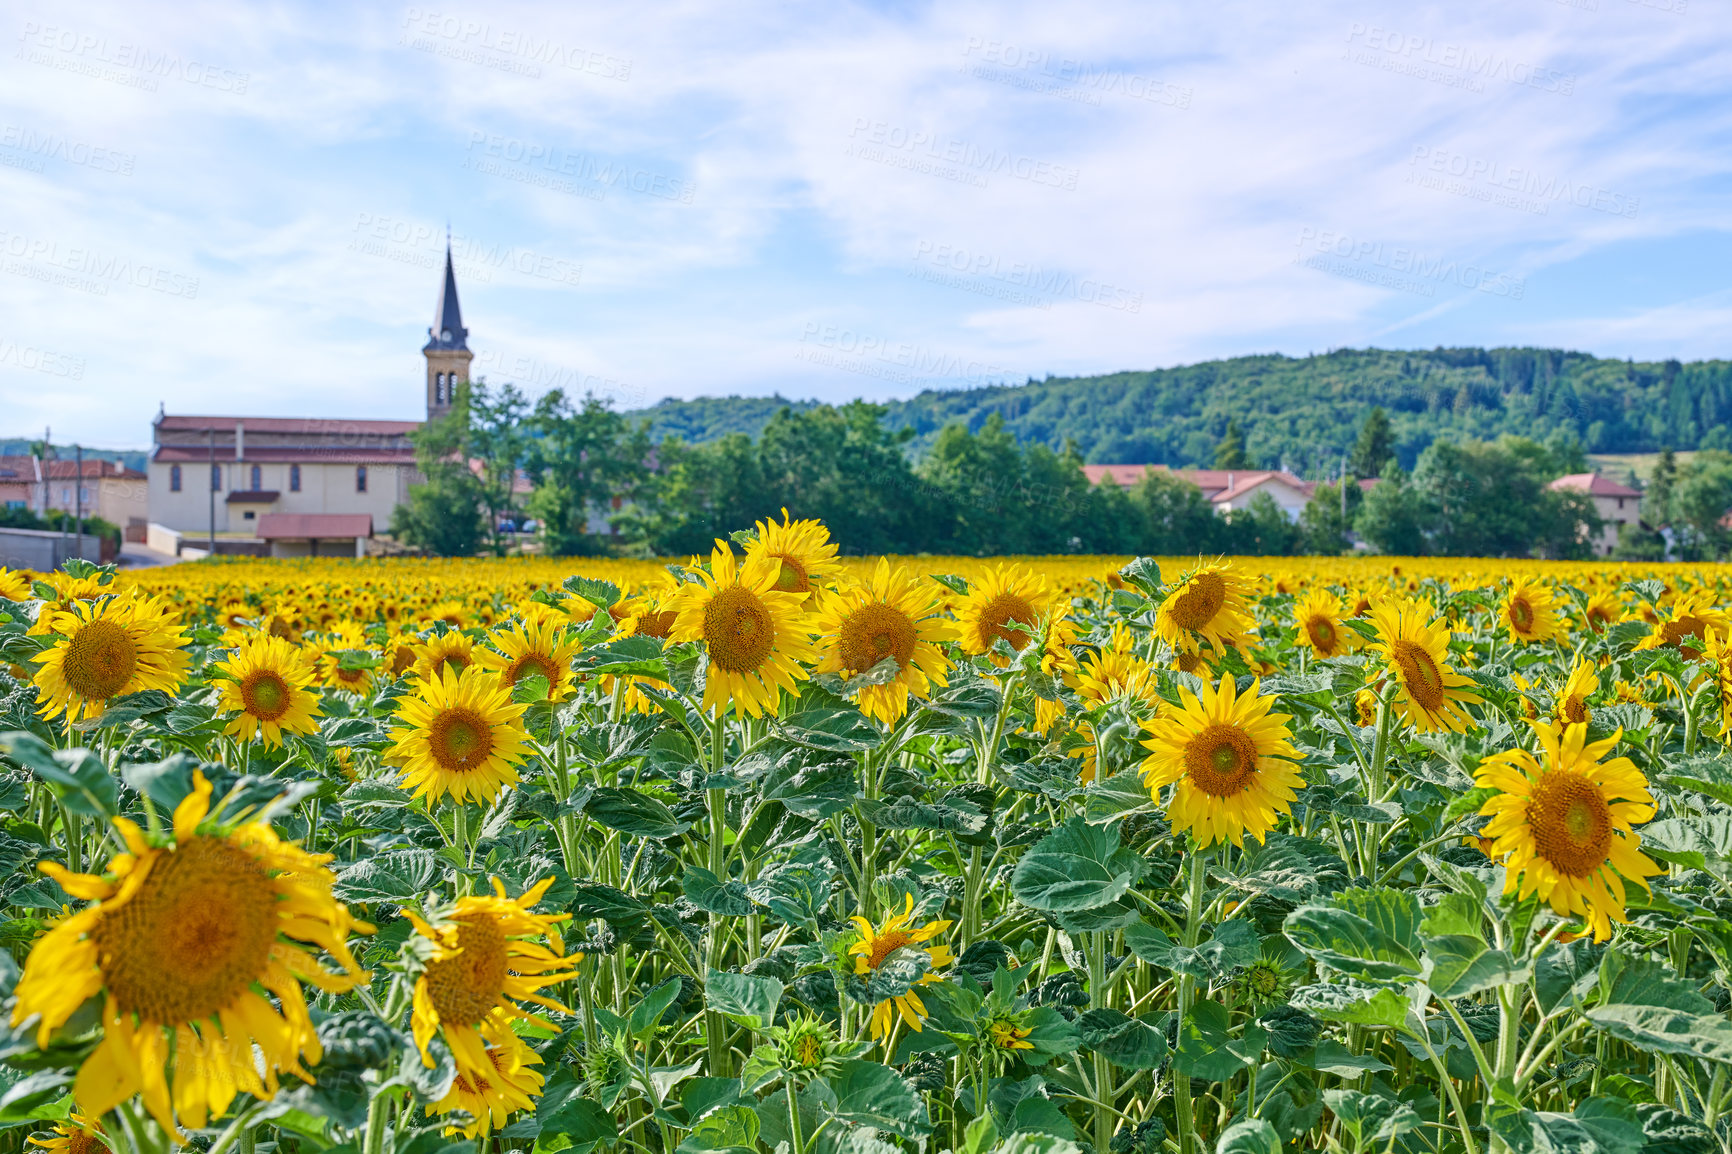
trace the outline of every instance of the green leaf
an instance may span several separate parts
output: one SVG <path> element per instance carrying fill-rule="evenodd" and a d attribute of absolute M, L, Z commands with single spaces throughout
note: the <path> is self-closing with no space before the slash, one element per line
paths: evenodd
<path fill-rule="evenodd" d="M 1716 754 L 1698 755 L 1687 758 L 1681 758 L 1671 762 L 1665 771 L 1657 775 L 1659 780 L 1669 785 L 1696 792 L 1732 806 L 1732 757 Z M 1646 840 L 1647 826 L 1642 831 Z"/>
<path fill-rule="evenodd" d="M 1125 928 L 1125 944 L 1142 960 L 1158 967 L 1206 981 L 1228 975 L 1236 968 L 1249 965 L 1259 958 L 1260 940 L 1254 928 L 1245 920 L 1230 920 L 1216 927 L 1213 937 L 1195 947 L 1185 947 L 1173 941 L 1161 930 L 1142 922 Z"/>
<path fill-rule="evenodd" d="M 1216 1154 L 1282 1154 L 1283 1144 L 1274 1127 L 1262 1118 L 1236 1122 L 1221 1133 L 1216 1146 Z"/>
<path fill-rule="evenodd" d="M 177 699 L 162 690 L 147 690 L 109 700 L 98 717 L 91 720 L 90 729 L 101 729 L 125 725 L 171 708 Z"/>
<path fill-rule="evenodd" d="M 894 1070 L 879 1063 L 860 1060 L 843 1060 L 837 1073 L 825 1080 L 836 1099 L 828 1111 L 836 1118 L 855 1125 L 869 1126 L 875 1129 L 907 1138 L 919 1138 L 930 1131 L 925 1104 L 913 1087 Z"/>
<path fill-rule="evenodd" d="M 1487 1111 L 1487 1122 L 1490 1128 L 1514 1154 L 1639 1154 L 1647 1140 L 1632 1104 L 1612 1099 L 1593 1099 L 1583 1103 L 1571 1114 L 1519 1110 Z"/>
<path fill-rule="evenodd" d="M 1040 841 L 1021 858 L 1012 876 L 1012 893 L 1020 901 L 1034 909 L 1055 912 L 1087 910 L 1107 905 L 1122 897 L 1141 874 L 1143 861 L 1134 851 L 1120 847 L 1117 829 L 1090 825 L 1081 817 L 1075 817 Z"/>
<path fill-rule="evenodd" d="M 1484 939 L 1481 926 L 1481 903 L 1468 895 L 1453 893 L 1428 911 L 1421 928 L 1427 983 L 1438 996 L 1452 999 L 1464 997 L 1517 980 L 1525 979 L 1526 973 L 1505 950 L 1493 950 Z"/>
<path fill-rule="evenodd" d="M 1166 1059 L 1168 1048 L 1164 1034 L 1153 1017 L 1131 1017 L 1118 1010 L 1102 1008 L 1084 1012 L 1074 1023 L 1084 1045 L 1105 1057 L 1116 1066 L 1132 1069 L 1155 1069 Z"/>
<path fill-rule="evenodd" d="M 610 1112 L 602 1108 L 600 1104 L 583 1096 L 584 1084 L 570 1067 L 561 1066 L 550 1075 L 541 1098 L 536 1103 L 535 1116 L 543 1135 L 563 1135 L 570 1138 L 575 1146 L 586 1149 L 596 1144 L 611 1144 L 618 1136 L 618 1130 Z"/>
<path fill-rule="evenodd" d="M 1567 1000 L 1573 1004 L 1580 1004 L 1598 983 L 1604 948 L 1585 938 L 1567 943 L 1549 945 L 1534 963 L 1534 979 L 1536 996 L 1542 1011 L 1549 1014 Z"/>
<path fill-rule="evenodd" d="M 640 1041 L 646 1041 L 655 1031 L 668 1007 L 672 1005 L 681 990 L 681 980 L 677 977 L 669 979 L 647 993 L 630 1014 L 627 1029 L 632 1036 Z"/>
<path fill-rule="evenodd" d="M 731 973 L 708 969 L 705 980 L 705 1001 L 708 1008 L 729 1016 L 756 1031 L 772 1023 L 784 989 L 782 982 L 773 978 Z"/>
<path fill-rule="evenodd" d="M 755 1110 L 747 1105 L 734 1105 L 715 1110 L 693 1126 L 688 1135 L 676 1148 L 679 1154 L 732 1154 L 739 1152 L 756 1153 L 761 1123 Z"/>
<path fill-rule="evenodd" d="M 663 643 L 658 639 L 639 634 L 635 634 L 586 649 L 573 660 L 573 670 L 587 674 L 607 674 L 618 677 L 629 676 L 644 676 L 668 682 L 670 676 L 667 663 L 663 656 Z"/>
<path fill-rule="evenodd" d="M 701 911 L 727 916 L 743 916 L 752 913 L 753 906 L 744 883 L 731 879 L 723 884 L 710 870 L 697 866 L 688 866 L 682 880 L 682 892 Z"/>
<path fill-rule="evenodd" d="M 1712 869 L 1712 865 L 1732 861 L 1732 816 L 1713 815 L 1669 819 L 1647 823 L 1641 829 L 1643 851 L 1658 859 L 1712 872 L 1725 872 Z"/>
<path fill-rule="evenodd" d="M 1194 1005 L 1180 1028 L 1178 1047 L 1173 1059 L 1174 1068 L 1182 1074 L 1211 1081 L 1226 1081 L 1236 1073 L 1255 1064 L 1265 1048 L 1268 1033 L 1255 1024 L 1246 1024 L 1242 1037 L 1234 1038 L 1229 1035 L 1229 1013 L 1225 1006 L 1211 1001 L 1201 1001 Z"/>
<path fill-rule="evenodd" d="M 1417 932 L 1421 912 L 1417 899 L 1408 893 L 1390 888 L 1345 890 L 1326 903 L 1308 903 L 1287 916 L 1284 927 L 1288 939 L 1316 961 L 1355 978 L 1373 981 L 1407 980 L 1420 974 L 1422 945 Z"/>
<path fill-rule="evenodd" d="M 873 724 L 854 706 L 826 692 L 813 689 L 802 700 L 800 708 L 775 725 L 777 731 L 789 741 L 816 749 L 844 752 L 853 752 L 874 749 L 883 744 L 883 736 Z"/>
<path fill-rule="evenodd" d="M 1662 1006 L 1619 1004 L 1593 1008 L 1587 1011 L 1587 1016 L 1597 1027 L 1645 1051 L 1696 1057 L 1710 1061 L 1732 1064 L 1732 1022 L 1719 1015 L 1698 1015 Z"/>
<path fill-rule="evenodd" d="M 16 763 L 42 779 L 69 810 L 83 816 L 110 818 L 118 814 L 118 786 L 102 760 L 87 749 L 56 750 L 28 731 L 13 731 L 0 735 L 0 748 Z"/>
<path fill-rule="evenodd" d="M 561 585 L 565 591 L 579 597 L 603 610 L 608 609 L 619 602 L 621 598 L 621 590 L 613 583 L 596 578 L 574 575 L 566 578 Z"/>
<path fill-rule="evenodd" d="M 1138 556 L 1119 570 L 1120 578 L 1150 599 L 1159 600 L 1163 584 L 1160 567 L 1153 558 Z"/>
<path fill-rule="evenodd" d="M 381 901 L 401 905 L 417 905 L 435 889 L 442 873 L 440 861 L 434 851 L 425 849 L 404 849 L 391 851 L 358 861 L 345 867 L 339 872 L 332 892 L 344 901 L 359 902 Z"/>
<path fill-rule="evenodd" d="M 1665 1007 L 1690 1014 L 1703 1015 L 1713 1012 L 1713 1005 L 1692 983 L 1678 977 L 1666 963 L 1625 949 L 1610 949 L 1604 952 L 1600 968 L 1600 984 L 1604 995 L 1602 1003 Z"/>
<path fill-rule="evenodd" d="M 1343 977 L 1327 983 L 1305 986 L 1295 990 L 1289 999 L 1291 1005 L 1326 1020 L 1349 1024 L 1378 1025 L 1400 1028 L 1406 1024 L 1409 1012 L 1407 999 L 1390 988 L 1368 985 Z"/>
<path fill-rule="evenodd" d="M 592 819 L 602 825 L 628 835 L 659 840 L 683 834 L 691 828 L 691 823 L 682 821 L 662 802 L 637 790 L 629 788 L 598 787 L 588 790 L 581 803 L 582 810 Z"/>
<path fill-rule="evenodd" d="M 1354 1149 L 1360 1149 L 1372 1143 L 1384 1144 L 1421 1126 L 1423 1121 L 1411 1106 L 1394 1098 L 1347 1089 L 1330 1089 L 1323 1092 L 1324 1102 L 1352 1137 Z"/>
<path fill-rule="evenodd" d="M 1136 769 L 1116 773 L 1103 781 L 1098 780 L 1084 790 L 1084 816 L 1091 824 L 1101 824 L 1115 821 L 1135 813 L 1152 812 L 1157 808 L 1152 795 Z"/>

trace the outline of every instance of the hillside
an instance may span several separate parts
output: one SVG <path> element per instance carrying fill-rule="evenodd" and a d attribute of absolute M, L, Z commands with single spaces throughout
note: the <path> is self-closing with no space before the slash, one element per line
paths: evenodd
<path fill-rule="evenodd" d="M 1549 348 L 1411 350 L 1347 349 L 1301 358 L 1273 355 L 1247 356 L 1168 369 L 1075 378 L 1052 377 L 1018 386 L 929 391 L 887 406 L 886 423 L 915 429 L 917 449 L 951 420 L 977 428 L 995 411 L 1021 440 L 1060 446 L 1070 438 L 1089 463 L 1203 464 L 1209 461 L 1230 417 L 1239 419 L 1253 460 L 1318 473 L 1350 446 L 1367 409 L 1378 404 L 1390 412 L 1405 467 L 1434 439 L 1491 439 L 1508 432 L 1544 439 L 1561 430 L 1595 453 L 1645 453 L 1662 449 L 1732 448 L 1732 361 L 1634 363 Z M 755 434 L 785 402 L 776 397 L 665 401 L 636 415 L 651 418 L 653 435 L 675 434 L 688 441 L 710 440 L 734 431 Z"/>

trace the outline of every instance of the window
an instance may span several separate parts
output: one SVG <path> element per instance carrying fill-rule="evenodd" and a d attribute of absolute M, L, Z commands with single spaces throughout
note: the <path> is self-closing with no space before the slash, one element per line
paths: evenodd
<path fill-rule="evenodd" d="M 356 492 L 363 493 L 367 492 L 367 467 L 363 465 L 356 468 Z"/>
<path fill-rule="evenodd" d="M 443 373 L 436 373 L 435 404 L 443 404 L 445 400 L 445 377 Z"/>
<path fill-rule="evenodd" d="M 297 492 L 301 491 L 301 468 L 299 464 L 292 464 L 289 471 L 289 487 L 290 491 Z"/>
<path fill-rule="evenodd" d="M 182 470 L 179 464 L 171 466 L 169 477 L 169 484 L 171 492 L 178 492 L 182 491 Z"/>
<path fill-rule="evenodd" d="M 254 520 L 256 517 L 256 512 L 253 510 L 246 510 L 243 514 L 243 520 Z"/>
<path fill-rule="evenodd" d="M 261 466 L 255 464 L 250 467 L 250 489 L 255 492 L 262 489 L 262 473 Z"/>
<path fill-rule="evenodd" d="M 216 492 L 222 489 L 221 465 L 211 465 L 211 491 Z"/>

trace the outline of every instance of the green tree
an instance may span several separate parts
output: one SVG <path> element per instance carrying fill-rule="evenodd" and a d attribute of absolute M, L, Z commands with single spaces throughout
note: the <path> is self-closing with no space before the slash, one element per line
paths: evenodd
<path fill-rule="evenodd" d="M 1675 455 L 1671 447 L 1661 449 L 1652 473 L 1652 477 L 1643 500 L 1643 515 L 1655 527 L 1662 528 L 1671 524 L 1673 491 L 1677 481 L 1678 469 Z"/>
<path fill-rule="evenodd" d="M 422 482 L 410 486 L 408 503 L 393 509 L 392 533 L 406 543 L 443 556 L 469 556 L 478 551 L 487 535 L 485 498 L 482 483 L 468 465 L 471 458 L 469 389 L 460 388 L 450 410 L 443 416 L 429 421 L 410 434 Z"/>
<path fill-rule="evenodd" d="M 1251 467 L 1245 436 L 1238 423 L 1236 418 L 1229 418 L 1225 431 L 1215 451 L 1213 464 L 1216 469 L 1233 470 L 1247 469 Z"/>
<path fill-rule="evenodd" d="M 1228 529 L 1196 485 L 1166 470 L 1149 470 L 1130 492 L 1131 504 L 1140 515 L 1143 541 L 1140 551 L 1152 554 L 1177 555 L 1223 552 Z"/>
<path fill-rule="evenodd" d="M 649 473 L 650 449 L 646 422 L 633 423 L 611 409 L 611 403 L 587 394 L 579 404 L 557 388 L 542 397 L 536 405 L 529 426 L 535 435 L 529 455 L 529 476 L 535 486 L 528 510 L 543 522 L 543 539 L 550 555 L 593 555 L 607 552 L 618 543 L 614 535 L 590 532 L 590 517 L 618 519 L 619 506 L 636 498 Z"/>
<path fill-rule="evenodd" d="M 1348 535 L 1353 526 L 1353 520 L 1364 501 L 1364 492 L 1358 484 L 1348 481 L 1345 486 L 1346 500 L 1342 500 L 1343 486 L 1335 482 L 1325 482 L 1318 485 L 1300 516 L 1299 527 L 1303 535 L 1303 551 L 1309 554 L 1338 556 L 1352 547 Z"/>
<path fill-rule="evenodd" d="M 1732 537 L 1723 522 L 1732 506 L 1732 454 L 1718 450 L 1703 450 L 1679 470 L 1671 500 L 1674 513 L 1674 530 L 1680 530 L 1680 551 L 1684 560 L 1707 561 L 1717 560 L 1725 556 Z"/>
<path fill-rule="evenodd" d="M 527 423 L 530 410 L 527 398 L 510 382 L 492 391 L 483 378 L 471 384 L 460 384 L 457 391 L 469 414 L 466 449 L 471 471 L 477 479 L 489 544 L 496 555 L 504 556 L 509 542 L 498 526 L 516 509 L 516 485 L 528 460 L 530 442 Z"/>
<path fill-rule="evenodd" d="M 1366 417 L 1349 460 L 1349 471 L 1355 479 L 1380 478 L 1394 456 L 1394 434 L 1387 412 L 1380 406 L 1375 406 Z"/>
<path fill-rule="evenodd" d="M 1385 471 L 1385 475 L 1369 490 L 1355 521 L 1355 527 L 1360 536 L 1382 553 L 1406 556 L 1420 556 L 1429 552 L 1425 532 L 1434 515 L 1425 494 L 1411 483 L 1399 466 L 1392 463 Z"/>
<path fill-rule="evenodd" d="M 1233 513 L 1229 529 L 1236 542 L 1236 552 L 1248 555 L 1283 556 L 1295 554 L 1303 548 L 1305 538 L 1303 530 L 1291 520 L 1267 492 L 1258 492 L 1252 496 L 1245 510 Z"/>

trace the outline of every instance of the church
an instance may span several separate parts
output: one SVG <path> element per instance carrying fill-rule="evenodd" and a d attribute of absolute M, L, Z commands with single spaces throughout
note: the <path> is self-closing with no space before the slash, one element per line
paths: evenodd
<path fill-rule="evenodd" d="M 176 553 L 200 551 L 261 556 L 365 556 L 373 534 L 388 529 L 394 507 L 407 502 L 409 486 L 420 481 L 409 436 L 423 421 L 180 415 L 161 412 L 153 421 L 153 447 L 148 468 L 148 544 L 158 550 Z M 468 382 L 471 361 L 448 244 L 440 297 L 424 348 L 426 420 L 447 414 L 459 386 Z"/>

